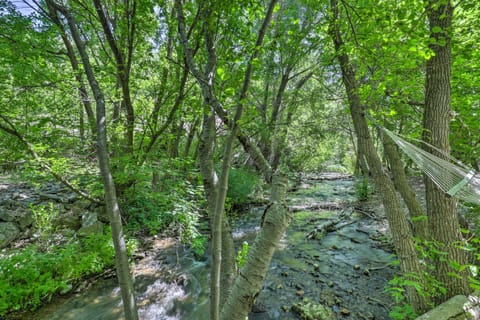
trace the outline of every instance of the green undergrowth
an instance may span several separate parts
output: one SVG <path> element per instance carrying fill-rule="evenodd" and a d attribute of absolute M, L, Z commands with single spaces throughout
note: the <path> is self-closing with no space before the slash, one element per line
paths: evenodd
<path fill-rule="evenodd" d="M 198 173 L 194 168 L 193 164 L 182 160 L 158 163 L 158 167 L 136 171 L 136 184 L 126 191 L 122 200 L 123 215 L 126 221 L 126 228 L 129 233 L 137 236 L 161 234 L 178 237 L 182 242 L 190 247 L 195 254 L 200 256 L 204 253 L 206 238 L 199 230 L 199 221 L 205 213 L 205 198 L 202 184 Z"/>
<path fill-rule="evenodd" d="M 42 249 L 33 243 L 20 250 L 14 250 L 0 256 L 0 317 L 9 312 L 21 310 L 34 310 L 42 304 L 49 301 L 55 294 L 66 291 L 87 276 L 97 274 L 114 265 L 114 250 L 111 238 L 111 233 L 108 229 L 102 234 L 94 234 L 83 237 L 74 237 L 64 244 L 51 245 L 46 249 Z M 128 247 L 132 251 L 131 241 Z"/>
<path fill-rule="evenodd" d="M 389 314 L 390 318 L 396 320 L 404 320 L 415 319 L 419 316 L 411 305 L 407 299 L 407 287 L 414 288 L 418 295 L 425 298 L 430 308 L 435 308 L 435 301 L 443 300 L 448 293 L 445 284 L 434 277 L 436 268 L 433 262 L 441 260 L 447 261 L 452 270 L 449 274 L 452 278 L 459 278 L 469 269 L 469 274 L 468 278 L 470 287 L 474 290 L 480 290 L 480 279 L 478 276 L 478 266 L 480 262 L 480 255 L 479 253 L 480 241 L 477 237 L 473 237 L 466 243 L 457 243 L 459 249 L 466 250 L 471 257 L 476 256 L 476 261 L 472 264 L 467 264 L 463 265 L 453 260 L 447 258 L 448 254 L 445 250 L 446 245 L 440 242 L 423 240 L 416 239 L 416 247 L 418 255 L 422 262 L 423 270 L 421 277 L 417 274 L 407 274 L 394 276 L 385 288 L 385 292 L 391 295 L 394 302 Z M 393 265 L 399 265 L 399 261 L 396 259 Z M 464 232 L 469 232 L 465 229 Z"/>
<path fill-rule="evenodd" d="M 238 210 L 252 201 L 253 197 L 259 190 L 261 185 L 260 178 L 258 174 L 252 170 L 247 169 L 243 168 L 231 168 L 229 175 L 227 194 L 226 205 L 225 203 L 226 210 L 232 212 Z"/>

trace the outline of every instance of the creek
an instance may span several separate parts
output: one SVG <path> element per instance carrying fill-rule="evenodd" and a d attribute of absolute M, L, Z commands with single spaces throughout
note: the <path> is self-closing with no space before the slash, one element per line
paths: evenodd
<path fill-rule="evenodd" d="M 387 319 L 391 300 L 383 288 L 398 270 L 389 264 L 394 259 L 386 241 L 388 232 L 379 203 L 369 203 L 369 208 L 356 204 L 355 183 L 352 177 L 337 175 L 324 175 L 314 178 L 304 178 L 296 190 L 289 193 L 288 204 L 294 213 L 294 217 L 273 258 L 263 286 L 249 319 L 263 320 L 278 319 L 301 319 L 292 309 L 293 305 L 307 298 L 332 310 L 336 319 Z M 147 320 L 175 320 L 179 319 L 200 320 L 208 319 L 208 299 L 209 259 L 197 260 L 189 250 L 171 239 L 161 239 L 151 238 L 149 245 L 136 264 L 134 272 L 140 318 Z M 121 320 L 122 309 L 119 290 L 115 277 L 100 278 L 88 287 L 56 298 L 49 304 L 31 314 L 26 314 L 20 319 L 39 320 Z M 239 247 L 245 240 L 251 245 L 259 226 L 264 207 L 254 207 L 233 220 L 234 237 Z M 320 239 L 306 237 L 319 225 L 338 217 L 344 215 L 340 222 Z"/>

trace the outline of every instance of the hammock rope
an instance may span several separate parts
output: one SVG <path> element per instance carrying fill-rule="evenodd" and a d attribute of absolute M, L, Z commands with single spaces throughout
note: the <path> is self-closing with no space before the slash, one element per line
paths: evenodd
<path fill-rule="evenodd" d="M 451 196 L 471 203 L 480 204 L 480 174 L 469 168 L 453 157 L 444 154 L 446 159 L 440 158 L 406 141 L 397 135 L 385 128 L 378 125 L 379 128 L 394 141 L 405 154 L 415 163 L 417 167 L 431 179 L 440 189 Z M 444 153 L 422 141 L 421 142 L 438 151 Z"/>

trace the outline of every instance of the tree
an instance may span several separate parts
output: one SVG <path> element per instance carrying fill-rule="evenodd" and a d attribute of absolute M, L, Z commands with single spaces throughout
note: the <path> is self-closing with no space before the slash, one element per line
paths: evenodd
<path fill-rule="evenodd" d="M 106 210 L 109 216 L 115 252 L 117 275 L 121 290 L 125 316 L 129 320 L 134 320 L 138 319 L 138 314 L 136 306 L 132 277 L 130 271 L 122 225 L 122 221 L 119 204 L 117 198 L 114 181 L 112 175 L 109 162 L 109 154 L 107 144 L 107 131 L 105 105 L 105 97 L 103 92 L 98 83 L 90 63 L 90 58 L 85 47 L 85 43 L 81 38 L 76 21 L 69 9 L 58 4 L 51 0 L 47 0 L 46 3 L 51 8 L 50 12 L 59 12 L 65 19 L 81 59 L 86 76 L 94 97 L 96 105 L 96 112 L 97 156 L 105 193 Z M 56 21 L 61 21 L 57 17 Z"/>
<path fill-rule="evenodd" d="M 372 141 L 366 118 L 367 109 L 360 99 L 359 90 L 359 86 L 355 69 L 346 53 L 340 27 L 340 19 L 338 1 L 331 0 L 331 18 L 330 33 L 332 38 L 342 74 L 342 79 L 345 86 L 349 107 L 357 138 L 357 145 L 361 155 L 365 155 L 367 164 L 371 171 L 375 183 L 376 189 L 380 192 L 392 235 L 395 248 L 400 264 L 400 268 L 404 276 L 423 284 L 423 271 L 419 261 L 412 235 L 406 215 L 403 213 L 393 185 L 383 166 Z M 415 287 L 409 286 L 407 289 L 407 299 L 417 313 L 427 310 L 427 297 L 421 295 L 416 291 Z"/>
<path fill-rule="evenodd" d="M 427 62 L 426 67 L 425 94 L 425 103 L 423 123 L 424 131 L 423 138 L 437 149 L 426 147 L 427 151 L 441 157 L 449 154 L 450 150 L 449 136 L 450 134 L 449 125 L 451 117 L 451 41 L 453 13 L 454 9 L 450 0 L 443 3 L 436 1 L 428 1 L 426 8 L 429 23 L 431 43 L 430 47 L 434 54 Z M 451 276 L 451 274 L 458 274 L 459 269 L 452 266 L 452 260 L 458 265 L 466 265 L 468 260 L 467 253 L 459 246 L 463 241 L 456 208 L 456 201 L 440 190 L 429 178 L 425 177 L 427 209 L 430 233 L 433 241 L 439 245 L 441 249 L 446 251 L 447 255 L 446 259 L 435 259 L 436 276 L 445 286 L 447 290 L 446 295 L 442 297 L 442 301 L 458 294 L 464 294 L 470 291 L 468 280 L 468 270 L 460 272 L 459 276 Z"/>
<path fill-rule="evenodd" d="M 202 89 L 205 107 L 202 149 L 208 152 L 202 152 L 203 156 L 200 164 L 206 180 L 207 199 L 209 202 L 212 233 L 212 265 L 211 288 L 211 319 L 215 320 L 220 318 L 221 301 L 220 297 L 226 295 L 231 281 L 227 280 L 221 283 L 221 274 L 227 275 L 231 274 L 233 259 L 232 247 L 228 228 L 224 228 L 224 210 L 230 165 L 233 153 L 233 144 L 237 137 L 239 129 L 239 123 L 242 116 L 245 101 L 249 88 L 253 70 L 253 62 L 258 56 L 276 4 L 275 0 L 270 2 L 252 53 L 248 60 L 243 79 L 238 95 L 235 100 L 235 108 L 233 118 L 228 120 L 229 132 L 225 145 L 220 177 L 217 181 L 213 166 L 212 150 L 214 139 L 214 111 L 219 110 L 222 114 L 226 114 L 215 94 L 215 76 L 217 72 L 217 55 L 214 41 L 215 33 L 213 19 L 219 14 L 220 8 L 211 4 L 198 10 L 197 16 L 203 24 L 204 37 L 207 60 L 204 72 L 200 71 L 193 59 L 186 30 L 185 19 L 182 2 L 178 0 L 175 3 L 179 24 L 179 33 L 186 60 L 189 67 Z M 228 260 L 228 265 L 222 264 L 222 252 Z M 221 250 L 227 245 L 230 250 Z M 226 313 L 230 317 L 234 315 Z"/>

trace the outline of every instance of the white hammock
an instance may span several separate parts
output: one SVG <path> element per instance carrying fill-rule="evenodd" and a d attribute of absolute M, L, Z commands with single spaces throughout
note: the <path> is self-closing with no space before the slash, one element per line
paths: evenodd
<path fill-rule="evenodd" d="M 451 196 L 471 203 L 480 204 L 480 174 L 462 164 L 462 163 L 449 155 L 445 155 L 446 160 L 438 157 L 406 141 L 387 129 L 380 126 L 378 127 L 389 136 L 405 153 L 418 167 L 424 173 L 443 191 Z"/>

